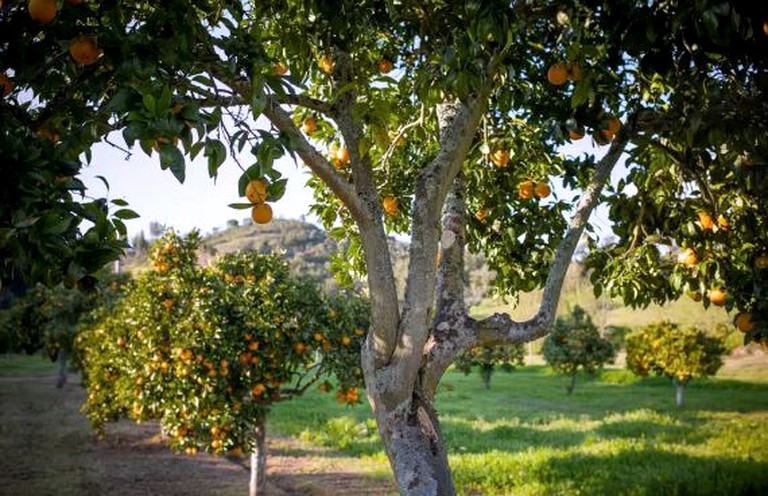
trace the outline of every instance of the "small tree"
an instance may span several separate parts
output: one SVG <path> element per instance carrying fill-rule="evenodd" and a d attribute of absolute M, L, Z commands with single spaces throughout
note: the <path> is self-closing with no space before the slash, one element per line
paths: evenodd
<path fill-rule="evenodd" d="M 208 269 L 197 266 L 195 254 L 200 240 L 195 232 L 185 240 L 170 232 L 151 249 L 152 270 L 142 274 L 123 300 L 111 308 L 104 308 L 79 338 L 88 390 L 85 409 L 93 425 L 102 433 L 105 423 L 126 416 L 136 420 L 157 419 L 170 435 L 171 448 L 191 454 L 201 449 L 214 453 L 246 451 L 251 452 L 251 494 L 262 494 L 265 487 L 265 423 L 272 403 L 298 397 L 314 385 L 326 392 L 332 390 L 331 378 L 338 379 L 337 400 L 351 405 L 359 401 L 356 387 L 362 379 L 359 350 L 367 323 L 367 304 L 352 295 L 332 299 L 321 294 L 315 286 L 291 276 L 286 262 L 277 257 L 254 253 L 228 254 Z"/>
<path fill-rule="evenodd" d="M 459 357 L 456 362 L 456 368 L 465 374 L 469 374 L 473 366 L 478 367 L 484 386 L 489 390 L 492 375 L 497 365 L 504 371 L 512 372 L 516 367 L 524 365 L 524 356 L 525 352 L 522 344 L 508 346 L 483 346 L 474 348 L 469 350 Z"/>
<path fill-rule="evenodd" d="M 704 331 L 695 327 L 683 328 L 668 321 L 649 325 L 630 334 L 626 339 L 627 368 L 638 375 L 645 377 L 652 373 L 670 378 L 676 386 L 676 405 L 682 407 L 685 386 L 691 379 L 715 375 L 722 365 L 722 355 L 726 350 L 722 339 L 709 335 Z"/>
<path fill-rule="evenodd" d="M 601 337 L 596 327 L 584 309 L 577 305 L 573 309 L 568 317 L 557 319 L 552 331 L 545 339 L 542 350 L 545 360 L 556 372 L 570 377 L 570 383 L 566 386 L 566 390 L 569 395 L 573 392 L 576 382 L 576 374 L 580 368 L 592 375 L 605 364 L 613 361 L 615 357 L 615 350 L 610 341 Z"/>

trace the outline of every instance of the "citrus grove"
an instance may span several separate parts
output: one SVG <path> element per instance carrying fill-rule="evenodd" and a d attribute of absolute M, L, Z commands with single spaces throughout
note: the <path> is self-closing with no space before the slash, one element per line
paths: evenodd
<path fill-rule="evenodd" d="M 595 290 L 637 307 L 689 296 L 737 315 L 746 340 L 766 342 L 768 314 L 768 189 L 767 6 L 762 2 L 678 2 L 615 0 L 548 2 L 452 1 L 398 2 L 340 0 L 327 2 L 202 0 L 87 2 L 58 4 L 53 19 L 31 19 L 28 1 L 3 2 L 0 20 L 0 72 L 5 74 L 0 114 L 3 160 L 2 229 L 15 235 L 2 237 L 3 277 L 85 279 L 95 265 L 117 255 L 130 209 L 99 199 L 80 204 L 71 197 L 83 189 L 76 176 L 96 141 L 157 157 L 161 166 L 183 182 L 187 160 L 203 156 L 213 178 L 228 156 L 244 171 L 237 191 L 243 196 L 250 181 L 263 181 L 270 201 L 280 200 L 286 187 L 275 161 L 286 156 L 310 172 L 317 216 L 346 249 L 332 264 L 342 276 L 365 275 L 371 300 L 371 320 L 361 352 L 366 389 L 400 492 L 409 495 L 456 493 L 434 400 L 442 373 L 463 353 L 478 346 L 515 345 L 544 336 L 552 326 L 566 269 L 580 242 Z M 518 322 L 502 312 L 481 320 L 468 316 L 463 293 L 463 250 L 483 253 L 496 274 L 496 291 L 513 299 L 518 292 L 544 288 L 540 307 L 532 318 Z M 405 289 L 396 287 L 387 238 L 392 233 L 410 233 L 410 259 Z M 82 36 L 92 37 L 94 48 L 79 63 L 68 50 Z M 607 235 L 591 228 L 590 215 L 600 204 L 613 232 Z M 593 143 L 596 154 L 561 154 L 560 147 L 573 141 Z M 77 220 L 93 217 L 95 226 L 86 231 Z M 234 206 L 252 209 L 262 204 L 250 202 Z"/>
<path fill-rule="evenodd" d="M 249 253 L 224 255 L 209 267 L 200 267 L 195 259 L 200 240 L 195 233 L 183 238 L 171 232 L 155 243 L 151 253 L 152 270 L 140 274 L 126 290 L 125 297 L 101 308 L 82 325 L 76 341 L 88 394 L 84 409 L 96 429 L 103 432 L 104 424 L 125 416 L 137 421 L 157 419 L 170 437 L 171 448 L 192 455 L 199 450 L 214 453 L 251 453 L 251 493 L 263 494 L 265 486 L 265 428 L 271 404 L 299 396 L 310 388 L 336 392 L 339 403 L 358 404 L 362 372 L 359 364 L 361 339 L 368 324 L 366 302 L 349 293 L 327 298 L 312 285 L 290 275 L 286 263 L 277 256 Z"/>

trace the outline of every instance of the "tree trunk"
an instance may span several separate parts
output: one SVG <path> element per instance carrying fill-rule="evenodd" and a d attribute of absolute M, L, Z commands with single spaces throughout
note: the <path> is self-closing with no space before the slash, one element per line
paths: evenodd
<path fill-rule="evenodd" d="M 575 389 L 576 381 L 576 375 L 574 372 L 574 374 L 570 376 L 570 383 L 566 386 L 566 390 L 568 395 L 572 394 L 573 390 Z"/>
<path fill-rule="evenodd" d="M 414 393 L 412 400 L 398 409 L 386 412 L 383 407 L 378 410 L 379 418 L 384 420 L 379 422 L 381 434 L 396 480 L 401 496 L 451 496 L 456 494 L 446 450 L 433 402 L 421 394 Z"/>
<path fill-rule="evenodd" d="M 486 389 L 490 389 L 491 378 L 493 371 L 493 364 L 485 364 L 480 366 L 480 371 L 483 383 Z"/>
<path fill-rule="evenodd" d="M 259 419 L 254 429 L 254 444 L 251 455 L 251 459 L 249 492 L 249 496 L 261 496 L 266 494 L 266 457 L 265 434 L 265 419 Z"/>
<path fill-rule="evenodd" d="M 685 383 L 675 380 L 674 383 L 676 387 L 676 403 L 677 407 L 682 407 L 684 403 L 684 393 Z"/>
<path fill-rule="evenodd" d="M 57 352 L 58 374 L 56 384 L 56 388 L 62 388 L 66 382 L 67 378 L 67 351 L 63 348 L 59 348 Z"/>

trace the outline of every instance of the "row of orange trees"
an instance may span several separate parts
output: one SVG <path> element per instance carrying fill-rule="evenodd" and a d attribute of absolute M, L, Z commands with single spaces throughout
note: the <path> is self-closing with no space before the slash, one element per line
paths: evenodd
<path fill-rule="evenodd" d="M 138 276 L 122 301 L 94 313 L 77 337 L 88 393 L 85 410 L 93 425 L 101 431 L 106 423 L 125 416 L 139 421 L 156 418 L 168 434 L 172 449 L 192 454 L 200 450 L 216 453 L 251 452 L 251 493 L 263 493 L 265 460 L 264 441 L 266 419 L 272 403 L 293 398 L 314 387 L 327 392 L 335 388 L 338 401 L 353 404 L 360 401 L 357 388 L 362 378 L 359 349 L 368 324 L 368 306 L 362 298 L 346 293 L 329 298 L 313 285 L 290 274 L 286 261 L 277 256 L 246 253 L 225 255 L 209 267 L 200 267 L 195 256 L 201 239 L 194 233 L 184 238 L 170 232 L 151 249 L 152 269 Z"/>

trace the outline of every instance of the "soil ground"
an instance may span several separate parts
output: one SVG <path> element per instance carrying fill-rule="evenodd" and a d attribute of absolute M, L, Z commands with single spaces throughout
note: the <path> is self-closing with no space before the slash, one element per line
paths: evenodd
<path fill-rule="evenodd" d="M 220 495 L 247 495 L 248 477 L 247 459 L 205 455 L 176 455 L 169 450 L 157 424 L 123 421 L 109 426 L 105 439 L 97 440 L 85 416 L 80 411 L 85 395 L 77 375 L 71 374 L 64 389 L 55 389 L 55 376 L 0 377 L 0 495 L 17 496 L 59 496 Z M 391 481 L 368 476 L 359 459 L 341 456 L 331 451 L 304 445 L 295 439 L 275 436 L 268 438 L 268 496 L 327 496 L 388 495 L 397 493 Z"/>

